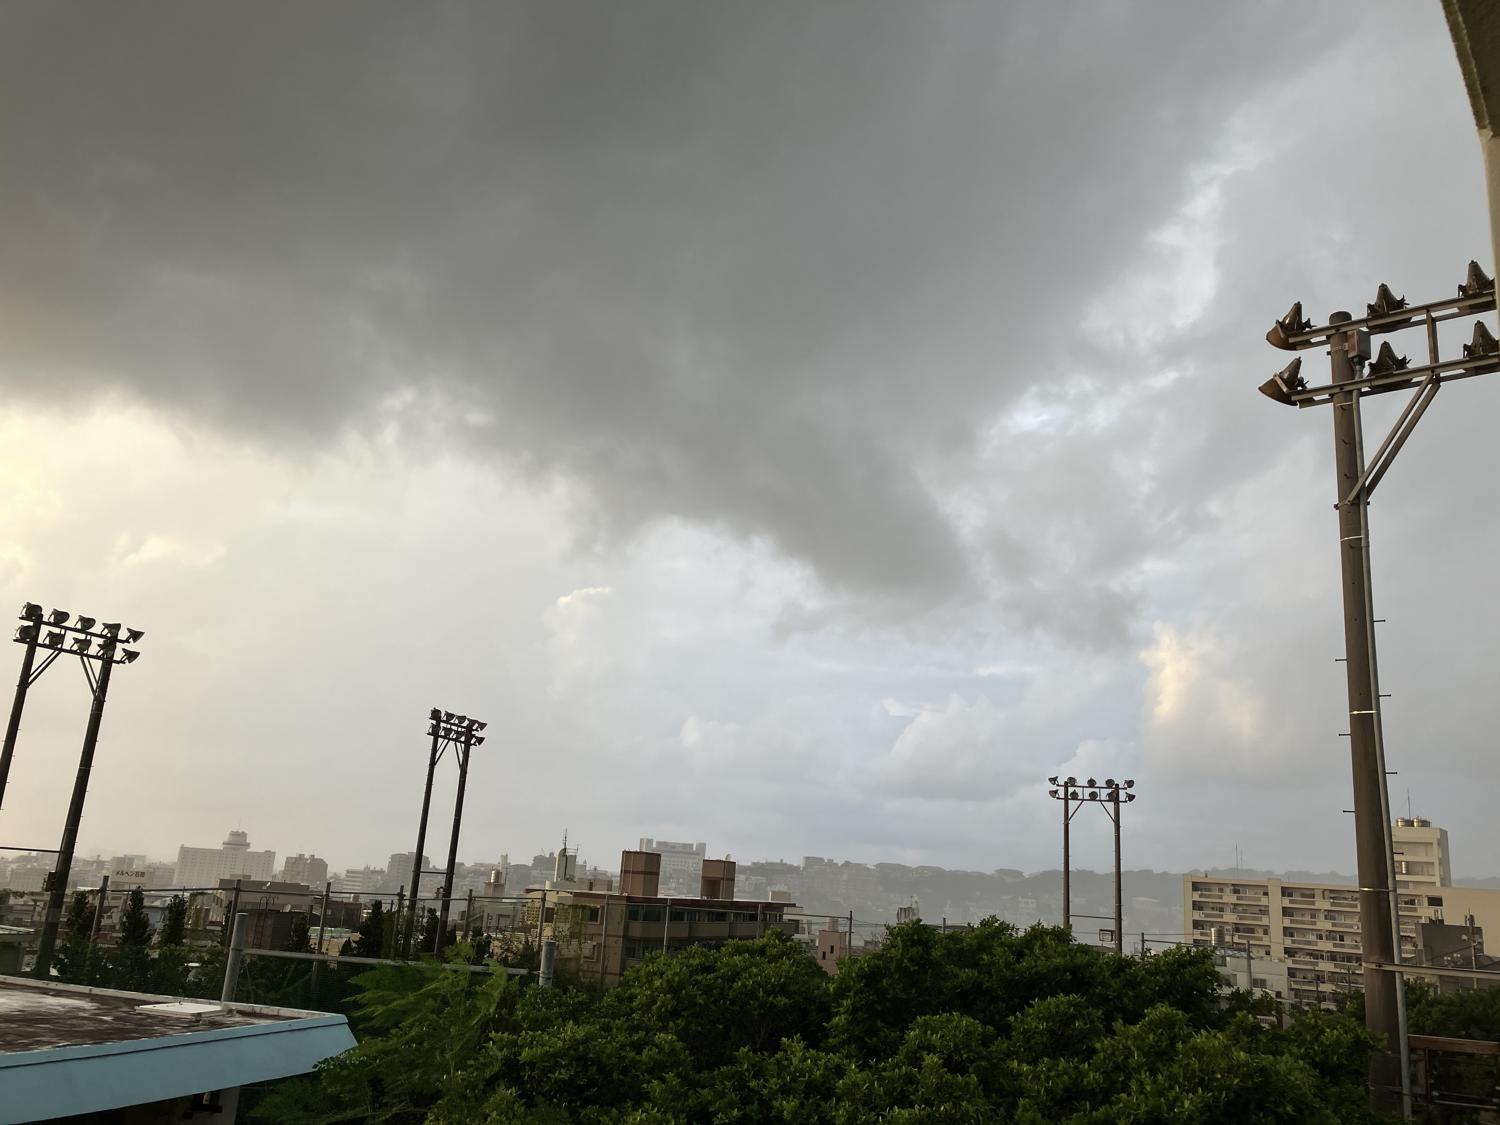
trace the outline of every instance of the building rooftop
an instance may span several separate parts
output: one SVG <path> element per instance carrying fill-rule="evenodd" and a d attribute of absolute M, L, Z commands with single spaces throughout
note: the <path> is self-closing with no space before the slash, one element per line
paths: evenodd
<path fill-rule="evenodd" d="M 165 996 L 100 989 L 0 976 L 0 1090 L 0 1123 L 19 1122 L 121 1108 L 306 1073 L 321 1060 L 338 1055 L 355 1044 L 342 1015 L 241 1004 L 224 1005 Z"/>
<path fill-rule="evenodd" d="M 603 900 L 607 898 L 612 903 L 619 902 L 650 905 L 671 903 L 673 907 L 728 908 L 744 909 L 760 907 L 768 908 L 768 912 L 783 911 L 796 908 L 796 904 L 786 900 L 701 898 L 697 896 L 628 894 L 624 892 L 561 888 L 552 888 L 547 892 L 553 894 L 564 893 L 575 899 Z M 542 888 L 528 888 L 528 895 L 541 892 Z"/>

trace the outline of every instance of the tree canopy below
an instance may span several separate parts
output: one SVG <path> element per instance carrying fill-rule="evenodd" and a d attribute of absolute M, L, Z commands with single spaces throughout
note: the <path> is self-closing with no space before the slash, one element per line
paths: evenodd
<path fill-rule="evenodd" d="M 474 981 L 464 972 L 389 966 L 359 976 L 352 1014 L 361 1044 L 308 1078 L 282 1084 L 256 1109 L 259 1118 L 281 1122 L 509 1122 L 665 1125 L 707 1122 L 1077 1123 L 1359 1122 L 1376 1120 L 1367 1109 L 1366 1066 L 1375 1041 L 1348 1015 L 1313 1012 L 1297 1016 L 1284 1028 L 1256 1019 L 1247 996 L 1225 998 L 1209 952 L 1185 949 L 1123 959 L 1075 943 L 1060 929 L 1037 926 L 1023 931 L 991 919 L 973 928 L 940 933 L 917 922 L 894 927 L 879 949 L 846 962 L 832 979 L 782 935 L 647 957 L 607 993 L 576 986 L 523 989 L 503 974 Z"/>

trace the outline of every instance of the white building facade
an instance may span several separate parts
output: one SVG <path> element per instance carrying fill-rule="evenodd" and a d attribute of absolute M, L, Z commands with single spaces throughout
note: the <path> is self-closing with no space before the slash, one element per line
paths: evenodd
<path fill-rule="evenodd" d="M 184 845 L 180 847 L 175 872 L 175 882 L 179 887 L 217 888 L 221 879 L 252 879 L 268 881 L 273 877 L 275 866 L 275 851 L 251 851 L 245 831 L 235 830 L 230 832 L 219 849 L 201 848 Z"/>

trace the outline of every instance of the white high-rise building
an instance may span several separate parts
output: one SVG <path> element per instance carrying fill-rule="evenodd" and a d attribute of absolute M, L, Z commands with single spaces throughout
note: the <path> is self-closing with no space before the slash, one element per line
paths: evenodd
<path fill-rule="evenodd" d="M 1400 817 L 1395 820 L 1392 829 L 1392 844 L 1396 869 L 1396 882 L 1399 889 L 1446 886 L 1452 883 L 1447 831 L 1420 817 Z"/>
<path fill-rule="evenodd" d="M 250 851 L 247 835 L 243 830 L 232 830 L 220 847 L 215 849 L 192 847 L 184 845 L 179 848 L 175 879 L 177 886 L 199 888 L 217 888 L 221 879 L 246 879 L 271 880 L 275 867 L 275 851 Z"/>

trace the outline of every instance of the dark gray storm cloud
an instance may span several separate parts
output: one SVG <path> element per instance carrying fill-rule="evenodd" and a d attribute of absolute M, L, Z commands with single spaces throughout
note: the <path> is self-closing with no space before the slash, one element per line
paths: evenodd
<path fill-rule="evenodd" d="M 101 758 L 89 832 L 131 850 L 213 840 L 239 811 L 269 847 L 327 849 L 356 864 L 408 846 L 409 717 L 437 698 L 493 719 L 495 754 L 475 766 L 474 855 L 526 848 L 586 823 L 594 859 L 641 834 L 700 839 L 750 855 L 807 852 L 1033 868 L 1055 862 L 1041 778 L 1061 768 L 1141 779 L 1140 861 L 1178 867 L 1228 861 L 1236 841 L 1266 866 L 1345 867 L 1347 779 L 1327 415 L 1275 407 L 1253 391 L 1283 360 L 1261 336 L 1295 298 L 1315 317 L 1368 300 L 1381 279 L 1418 301 L 1449 292 L 1488 240 L 1474 129 L 1438 3 L 1117 3 L 70 3 L 0 5 L 0 475 L 0 590 L 140 620 L 154 645 L 109 706 L 119 743 Z M 1376 576 L 1392 763 L 1479 869 L 1493 777 L 1495 610 L 1482 598 L 1500 533 L 1482 498 L 1500 381 L 1472 380 L 1441 395 L 1378 496 Z M 75 742 L 64 684 L 50 681 L 17 767 L 27 803 L 6 803 L 7 829 L 51 833 Z M 137 810 L 193 795 L 144 827 Z"/>
<path fill-rule="evenodd" d="M 1016 600 L 1022 625 L 1060 609 L 1046 577 L 1059 569 L 1088 581 L 1091 598 L 1128 599 L 1126 574 L 1167 512 L 1108 483 L 1107 458 L 1076 464 L 1065 517 L 1144 528 L 1099 553 L 1033 524 L 1023 504 L 979 546 L 964 540 L 938 495 L 946 472 L 972 469 L 985 426 L 1034 384 L 1065 374 L 1085 303 L 1183 202 L 1194 163 L 1212 159 L 1225 121 L 1242 104 L 1300 71 L 1319 41 L 1317 18 L 1296 5 L 8 5 L 0 35 L 0 319 L 6 335 L 4 378 L 24 394 L 54 399 L 118 385 L 175 410 L 273 442 L 321 439 L 390 397 L 414 388 L 434 413 L 425 441 L 474 443 L 536 471 L 584 480 L 597 499 L 598 531 L 608 537 L 665 513 L 767 537 L 835 587 L 921 605 L 996 582 Z M 1022 437 L 1015 456 L 992 460 L 1003 491 L 1038 483 Z M 1264 32 L 1294 14 L 1314 21 L 1299 38 Z M 1099 605 L 1087 619 L 1121 622 L 1124 604 Z"/>

